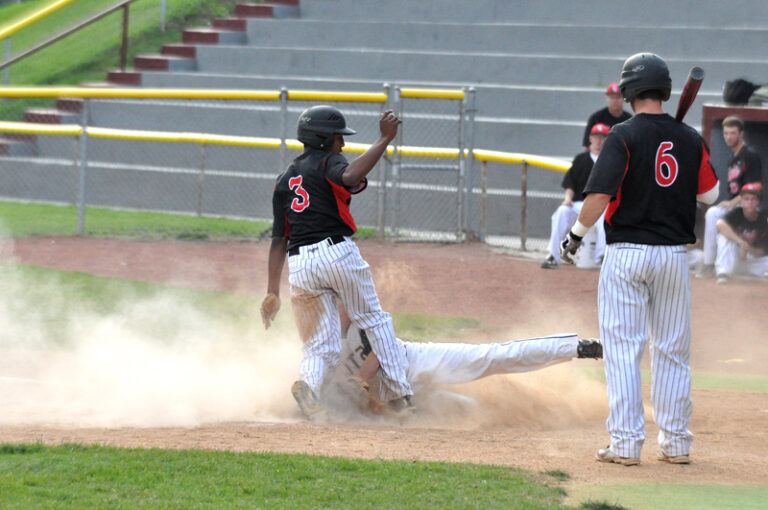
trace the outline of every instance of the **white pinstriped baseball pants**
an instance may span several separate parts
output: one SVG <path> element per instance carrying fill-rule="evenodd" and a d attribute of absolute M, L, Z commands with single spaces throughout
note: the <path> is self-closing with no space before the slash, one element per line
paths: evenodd
<path fill-rule="evenodd" d="M 380 362 L 382 381 L 380 398 L 385 401 L 413 394 L 406 378 L 407 360 L 403 345 L 396 340 L 390 314 L 382 311 L 374 286 L 369 266 L 362 258 L 356 244 L 348 239 L 344 242 L 332 245 L 325 241 L 301 247 L 300 253 L 289 257 L 289 279 L 292 303 L 298 322 L 310 320 L 311 326 L 306 335 L 300 372 L 300 377 L 317 393 L 332 369 L 338 365 L 342 348 L 340 321 L 336 298 L 341 300 L 352 322 L 361 329 L 365 330 L 372 347 Z"/>
<path fill-rule="evenodd" d="M 606 425 L 611 438 L 611 450 L 622 457 L 639 457 L 645 438 L 645 418 L 642 400 L 640 363 L 646 343 L 650 340 L 651 369 L 652 373 L 651 396 L 654 419 L 660 430 L 658 440 L 661 450 L 669 456 L 688 455 L 693 437 L 688 428 L 692 412 L 689 363 L 691 335 L 690 304 L 690 283 L 685 246 L 654 246 L 626 243 L 608 244 L 599 280 L 598 302 L 601 337 L 604 345 L 604 357 L 610 412 Z"/>

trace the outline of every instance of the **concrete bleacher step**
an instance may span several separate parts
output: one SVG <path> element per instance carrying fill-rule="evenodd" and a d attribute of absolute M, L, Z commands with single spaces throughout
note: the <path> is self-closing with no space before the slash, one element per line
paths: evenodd
<path fill-rule="evenodd" d="M 196 58 L 196 47 L 195 45 L 179 43 L 164 44 L 161 50 L 161 54 L 166 55 L 172 55 L 180 57 L 189 58 L 193 59 Z"/>
<path fill-rule="evenodd" d="M 271 0 L 270 2 L 258 4 L 252 3 L 240 3 L 235 6 L 235 14 L 237 17 L 276 18 L 288 18 L 299 17 L 301 13 L 299 0 Z"/>
<path fill-rule="evenodd" d="M 465 23 L 490 22 L 532 22 L 546 24 L 561 24 L 584 25 L 594 24 L 596 19 L 608 20 L 628 26 L 655 26 L 752 27 L 765 24 L 768 14 L 768 3 L 751 0 L 732 0 L 725 2 L 690 0 L 649 0 L 639 1 L 569 0 L 429 0 L 309 0 L 302 3 L 302 17 L 306 19 L 345 20 L 351 22 L 378 19 L 398 22 L 431 21 L 453 21 Z M 601 37 L 606 40 L 620 37 L 619 33 L 609 34 L 596 34 L 596 43 Z"/>
<path fill-rule="evenodd" d="M 38 156 L 38 151 L 36 142 L 15 140 L 6 138 L 7 135 L 0 135 L 0 156 L 8 156 L 12 157 L 27 156 Z"/>
<path fill-rule="evenodd" d="M 65 124 L 78 123 L 80 119 L 79 115 L 74 112 L 56 109 L 44 108 L 30 108 L 25 111 L 23 118 L 25 122 L 53 124 Z"/>
<path fill-rule="evenodd" d="M 182 42 L 185 44 L 198 44 L 202 45 L 206 44 L 210 45 L 225 44 L 229 45 L 244 44 L 246 41 L 246 35 L 244 31 L 236 30 L 228 30 L 209 27 L 198 27 L 184 30 L 182 33 Z"/>
<path fill-rule="evenodd" d="M 295 75 L 299 70 L 305 75 L 329 76 L 327 61 L 333 62 L 332 75 L 338 78 L 424 81 L 463 81 L 469 85 L 476 83 L 515 83 L 521 85 L 546 85 L 593 86 L 618 81 L 625 56 L 596 54 L 589 55 L 573 54 L 537 55 L 506 52 L 468 52 L 460 53 L 443 51 L 405 50 L 399 51 L 344 48 L 243 46 L 198 46 L 197 55 L 198 70 L 205 73 L 226 74 L 274 74 Z M 768 76 L 768 60 L 700 58 L 695 62 L 706 70 L 706 82 L 719 84 L 738 76 Z M 682 84 L 691 66 L 690 59 L 667 58 L 673 82 Z"/>
<path fill-rule="evenodd" d="M 658 53 L 666 58 L 733 58 L 733 47 L 740 48 L 739 57 L 747 59 L 759 59 L 764 57 L 765 43 L 768 39 L 768 28 L 741 30 L 722 28 L 662 27 L 622 27 L 614 25 L 584 25 L 528 24 L 517 22 L 474 23 L 415 21 L 406 24 L 386 21 L 360 21 L 352 24 L 343 20 L 286 19 L 248 19 L 247 24 L 248 44 L 277 47 L 284 46 L 307 46 L 302 41 L 322 41 L 322 47 L 367 49 L 450 50 L 457 52 L 491 51 L 540 54 L 588 55 L 597 53 L 602 43 L 596 34 L 620 32 L 621 36 L 610 41 L 610 54 L 628 56 L 640 50 Z M 638 39 L 643 41 L 643 47 L 638 49 Z"/>
<path fill-rule="evenodd" d="M 192 58 L 163 54 L 157 55 L 138 55 L 134 57 L 134 70 L 139 71 L 151 70 L 154 71 L 190 71 L 196 69 L 196 59 Z"/>

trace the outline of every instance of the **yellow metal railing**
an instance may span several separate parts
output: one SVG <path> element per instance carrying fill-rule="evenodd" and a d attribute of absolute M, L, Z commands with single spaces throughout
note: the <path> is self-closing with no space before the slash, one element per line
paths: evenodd
<path fill-rule="evenodd" d="M 0 29 L 0 41 L 9 37 L 32 24 L 38 21 L 76 1 L 77 0 L 58 0 L 22 19 L 6 26 Z"/>
<path fill-rule="evenodd" d="M 92 127 L 86 127 L 85 130 L 88 137 L 179 143 L 194 143 L 218 145 L 243 146 L 266 148 L 281 148 L 281 138 L 246 137 L 187 132 L 169 132 Z M 521 164 L 525 162 L 529 165 L 561 172 L 567 171 L 571 164 L 557 159 L 529 154 L 473 149 L 474 159 L 484 162 L 494 162 L 510 164 Z M 61 125 L 0 121 L 0 132 L 23 134 L 58 135 L 80 136 L 84 130 L 81 126 L 73 124 Z M 411 157 L 456 159 L 459 153 L 458 149 L 430 147 L 403 146 L 398 148 L 403 156 Z M 369 144 L 348 142 L 345 146 L 345 152 L 362 153 L 369 148 Z M 302 150 L 304 145 L 297 140 L 286 140 L 286 146 L 293 150 Z M 394 150 L 391 145 L 388 149 L 388 154 L 392 155 Z M 464 149 L 464 158 L 468 157 L 468 150 Z"/>

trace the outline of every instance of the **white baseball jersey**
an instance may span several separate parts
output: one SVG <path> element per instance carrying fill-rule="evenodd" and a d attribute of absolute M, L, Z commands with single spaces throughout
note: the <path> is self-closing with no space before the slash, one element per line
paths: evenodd
<path fill-rule="evenodd" d="M 577 356 L 579 337 L 573 333 L 566 333 L 556 335 L 515 340 L 502 343 L 489 343 L 477 344 L 442 342 L 409 342 L 397 338 L 397 342 L 403 346 L 408 361 L 407 378 L 417 395 L 428 386 L 438 384 L 457 384 L 470 382 L 489 375 L 531 371 L 556 363 L 567 361 Z M 358 328 L 351 326 L 346 336 L 342 365 L 348 374 L 354 374 L 365 359 L 370 350 L 366 346 Z"/>

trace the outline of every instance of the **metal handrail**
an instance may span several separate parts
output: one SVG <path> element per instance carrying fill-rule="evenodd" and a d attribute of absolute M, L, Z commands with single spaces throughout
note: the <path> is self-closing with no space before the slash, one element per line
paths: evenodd
<path fill-rule="evenodd" d="M 121 70 L 125 70 L 127 58 L 128 25 L 129 13 L 129 5 L 136 0 L 124 0 L 116 5 L 99 13 L 56 35 L 4 62 L 0 63 L 0 70 L 1 70 L 26 57 L 39 51 L 63 38 L 120 9 L 123 9 L 123 19 L 122 38 L 120 56 L 120 64 Z"/>
<path fill-rule="evenodd" d="M 0 29 L 0 41 L 11 36 L 30 25 L 72 3 L 77 0 L 60 0 L 37 11 L 25 18 L 4 28 Z"/>

